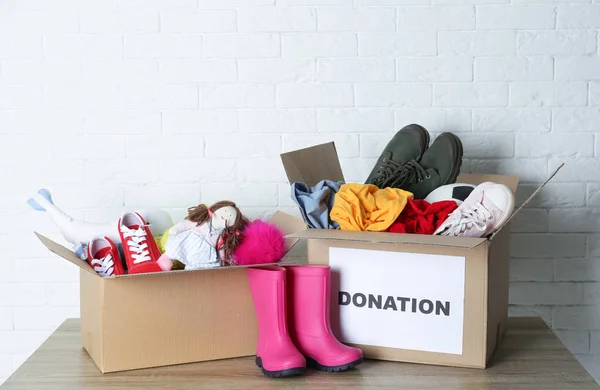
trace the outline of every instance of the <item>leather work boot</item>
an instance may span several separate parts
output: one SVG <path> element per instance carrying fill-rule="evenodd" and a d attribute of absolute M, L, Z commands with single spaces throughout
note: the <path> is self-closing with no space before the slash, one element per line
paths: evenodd
<path fill-rule="evenodd" d="M 418 162 L 412 161 L 403 164 L 396 172 L 393 179 L 388 180 L 387 185 L 394 188 L 399 188 L 413 193 L 415 199 L 424 199 L 430 192 L 443 185 L 455 183 L 460 172 L 460 168 L 462 164 L 463 148 L 461 141 L 457 136 L 451 133 L 444 133 L 437 137 Z"/>
<path fill-rule="evenodd" d="M 386 184 L 394 175 L 402 164 L 412 160 L 418 161 L 426 150 L 429 144 L 430 138 L 428 131 L 420 125 L 414 124 L 410 124 L 399 130 L 385 148 L 366 181 L 365 184 L 372 184 L 380 188 L 388 187 Z"/>

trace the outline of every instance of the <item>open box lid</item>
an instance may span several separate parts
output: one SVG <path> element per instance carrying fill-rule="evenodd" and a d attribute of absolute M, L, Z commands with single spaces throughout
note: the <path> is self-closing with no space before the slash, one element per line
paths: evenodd
<path fill-rule="evenodd" d="M 299 238 L 287 237 L 288 234 L 305 230 L 306 226 L 303 221 L 285 213 L 277 211 L 272 217 L 268 219 L 268 222 L 273 224 L 279 228 L 286 237 L 285 242 L 285 249 L 286 255 L 290 250 L 299 240 Z M 94 271 L 87 261 L 81 259 L 71 250 L 41 234 L 34 232 L 43 244 L 52 252 L 87 272 L 97 277 L 102 277 Z M 186 272 L 204 272 L 235 268 L 246 268 L 264 265 L 274 265 L 272 264 L 258 264 L 239 266 L 228 266 L 205 269 L 181 270 L 140 274 L 128 274 L 119 276 L 107 277 L 104 279 L 115 279 L 137 277 L 141 277 L 153 275 L 176 274 Z"/>
<path fill-rule="evenodd" d="M 520 210 L 553 178 L 562 167 L 564 162 L 556 170 L 519 208 L 515 210 L 509 219 L 490 237 L 477 238 L 455 237 L 377 232 L 361 232 L 343 231 L 332 229 L 306 229 L 290 234 L 285 237 L 299 239 L 324 239 L 381 243 L 398 243 L 456 247 L 461 248 L 473 248 L 494 237 L 503 227 L 509 223 Z M 344 179 L 335 144 L 331 142 L 281 154 L 282 161 L 289 183 L 302 182 L 310 187 L 325 179 L 336 181 L 344 181 Z M 493 182 L 506 185 L 516 194 L 519 181 L 518 176 L 510 175 L 482 174 L 460 174 L 456 183 L 464 183 L 477 185 L 485 182 Z"/>

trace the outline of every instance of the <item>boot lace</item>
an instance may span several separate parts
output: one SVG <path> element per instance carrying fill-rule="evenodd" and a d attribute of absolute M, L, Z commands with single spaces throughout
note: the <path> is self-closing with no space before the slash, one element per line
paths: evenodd
<path fill-rule="evenodd" d="M 492 213 L 488 210 L 478 201 L 472 207 L 462 210 L 453 217 L 452 224 L 450 224 L 447 230 L 442 234 L 447 235 L 458 236 L 468 230 L 475 229 L 484 232 L 487 228 L 487 221 L 493 219 Z"/>
<path fill-rule="evenodd" d="M 104 257 L 105 258 L 99 259 L 92 259 L 91 264 L 93 268 L 100 276 L 104 277 L 111 276 L 114 270 L 114 261 L 111 255 L 109 254 Z"/>
<path fill-rule="evenodd" d="M 387 181 L 382 184 L 386 187 L 401 188 L 417 183 L 418 183 L 430 178 L 429 174 L 421 164 L 414 160 L 411 160 L 400 165 Z"/>
<path fill-rule="evenodd" d="M 124 238 L 128 238 L 127 243 L 129 249 L 132 253 L 133 263 L 137 264 L 151 260 L 150 251 L 148 250 L 147 235 L 145 230 L 142 225 L 137 229 L 131 229 L 124 225 L 121 225 L 121 231 L 123 234 Z"/>

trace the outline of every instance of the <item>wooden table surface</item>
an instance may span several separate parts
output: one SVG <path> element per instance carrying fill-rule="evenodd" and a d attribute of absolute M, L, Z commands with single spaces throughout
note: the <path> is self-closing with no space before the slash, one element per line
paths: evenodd
<path fill-rule="evenodd" d="M 243 358 L 107 374 L 101 374 L 80 344 L 79 320 L 68 320 L 1 386 L 0 390 L 29 390 L 34 389 L 57 390 L 152 389 L 185 390 L 210 389 L 251 389 L 260 390 L 283 389 L 345 389 L 424 389 L 447 390 L 469 389 L 476 390 L 497 390 L 541 389 L 545 390 L 600 389 L 593 379 L 567 350 L 540 318 L 515 318 L 510 320 L 508 333 L 487 370 L 443 367 L 369 360 L 353 370 L 343 373 L 324 373 L 311 370 L 305 376 L 285 379 L 269 379 L 263 376 L 254 364 L 254 358 Z"/>

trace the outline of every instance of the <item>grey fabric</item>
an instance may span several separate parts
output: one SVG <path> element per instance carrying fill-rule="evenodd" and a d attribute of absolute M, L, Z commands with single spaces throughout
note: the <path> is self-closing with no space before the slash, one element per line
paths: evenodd
<path fill-rule="evenodd" d="M 329 215 L 334 203 L 334 197 L 344 182 L 337 182 L 329 180 L 323 180 L 309 189 L 305 183 L 293 183 L 291 187 L 291 196 L 294 201 L 299 207 L 304 220 L 310 228 L 331 229 L 339 229 L 339 225 L 336 221 L 331 221 Z"/>

